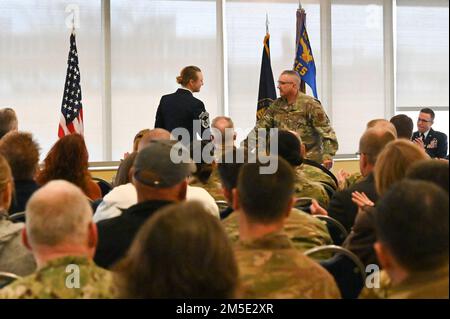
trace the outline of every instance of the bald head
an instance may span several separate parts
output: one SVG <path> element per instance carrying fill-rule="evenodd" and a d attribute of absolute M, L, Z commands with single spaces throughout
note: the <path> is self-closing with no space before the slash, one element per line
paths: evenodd
<path fill-rule="evenodd" d="M 224 116 L 219 116 L 214 118 L 211 124 L 213 139 L 215 144 L 230 145 L 234 145 L 234 141 L 236 138 L 236 134 L 234 131 L 234 124 L 231 118 Z"/>
<path fill-rule="evenodd" d="M 168 131 L 164 129 L 160 128 L 157 128 L 150 130 L 146 133 L 144 135 L 139 142 L 137 150 L 138 152 L 155 140 L 170 140 L 171 138 L 171 133 Z"/>
<path fill-rule="evenodd" d="M 384 148 L 388 143 L 396 139 L 396 137 L 393 133 L 392 130 L 384 125 L 376 126 L 372 128 L 367 129 L 364 133 L 360 139 L 359 149 L 360 153 L 366 154 L 369 164 L 374 165 L 379 154 Z"/>
<path fill-rule="evenodd" d="M 66 181 L 60 180 L 56 180 L 48 183 L 34 193 L 28 202 L 26 208 L 26 230 L 29 244 L 34 248 L 34 246 L 54 246 L 62 244 L 87 245 L 89 228 L 92 221 L 92 209 L 87 198 L 81 190 L 76 186 Z"/>
<path fill-rule="evenodd" d="M 397 139 L 397 131 L 395 127 L 390 121 L 383 119 L 376 119 L 369 121 L 367 124 L 366 129 L 375 128 L 379 128 L 385 130 L 389 130 Z"/>

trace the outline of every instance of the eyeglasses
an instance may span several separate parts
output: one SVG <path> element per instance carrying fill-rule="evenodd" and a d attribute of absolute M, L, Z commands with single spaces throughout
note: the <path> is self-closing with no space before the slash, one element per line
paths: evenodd
<path fill-rule="evenodd" d="M 293 84 L 294 84 L 294 82 L 290 82 L 278 81 L 278 85 Z"/>
<path fill-rule="evenodd" d="M 428 123 L 432 122 L 432 120 L 428 120 L 419 118 L 417 121 L 418 122 Z"/>

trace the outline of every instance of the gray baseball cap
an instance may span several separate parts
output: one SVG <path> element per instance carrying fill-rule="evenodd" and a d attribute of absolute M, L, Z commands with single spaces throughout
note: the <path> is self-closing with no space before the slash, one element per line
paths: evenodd
<path fill-rule="evenodd" d="M 156 140 L 151 142 L 148 146 L 139 151 L 134 163 L 134 178 L 139 182 L 148 186 L 162 188 L 168 188 L 180 183 L 184 179 L 196 171 L 196 167 L 189 155 L 189 151 L 177 141 L 167 140 Z"/>

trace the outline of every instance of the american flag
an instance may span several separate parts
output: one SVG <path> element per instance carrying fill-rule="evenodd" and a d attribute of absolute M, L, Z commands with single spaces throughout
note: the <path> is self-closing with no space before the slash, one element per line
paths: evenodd
<path fill-rule="evenodd" d="M 76 133 L 83 134 L 83 120 L 82 99 L 80 81 L 80 73 L 78 65 L 78 57 L 76 45 L 75 35 L 73 32 L 70 37 L 70 49 L 68 57 L 68 64 L 63 97 L 62 101 L 59 127 L 58 131 L 58 135 L 60 138 L 69 134 Z"/>

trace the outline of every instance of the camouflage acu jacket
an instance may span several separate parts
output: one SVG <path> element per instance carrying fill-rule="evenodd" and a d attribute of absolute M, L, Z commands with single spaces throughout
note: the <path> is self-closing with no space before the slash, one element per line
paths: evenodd
<path fill-rule="evenodd" d="M 114 294 L 112 286 L 112 277 L 109 271 L 103 269 L 96 266 L 93 262 L 83 257 L 76 257 L 69 256 L 53 260 L 33 274 L 18 280 L 0 290 L 0 299 L 56 299 L 54 298 L 71 299 L 79 298 L 88 299 L 112 298 Z"/>
<path fill-rule="evenodd" d="M 292 299 L 296 298 L 309 299 L 340 298 L 340 292 L 332 276 L 323 268 L 317 263 L 308 257 L 296 250 L 286 234 L 282 232 L 276 232 L 255 240 L 245 242 L 240 241 L 235 250 L 235 253 L 239 268 L 241 284 L 240 295 L 244 298 L 287 298 Z"/>
<path fill-rule="evenodd" d="M 303 252 L 311 248 L 319 246 L 332 244 L 332 240 L 325 224 L 321 221 L 311 215 L 294 208 L 285 222 L 284 230 L 288 237 L 292 242 L 295 248 L 301 252 Z M 234 212 L 222 221 L 226 231 L 231 241 L 235 243 L 239 241 L 239 231 L 238 212 Z"/>
<path fill-rule="evenodd" d="M 295 104 L 289 105 L 285 98 L 280 98 L 276 100 L 270 105 L 262 118 L 257 121 L 255 129 L 264 128 L 276 128 L 290 130 L 297 132 L 305 145 L 307 151 L 306 158 L 316 161 L 321 164 L 324 160 L 331 159 L 338 149 L 338 142 L 334 131 L 331 125 L 328 117 L 319 101 L 310 96 L 299 92 Z"/>

